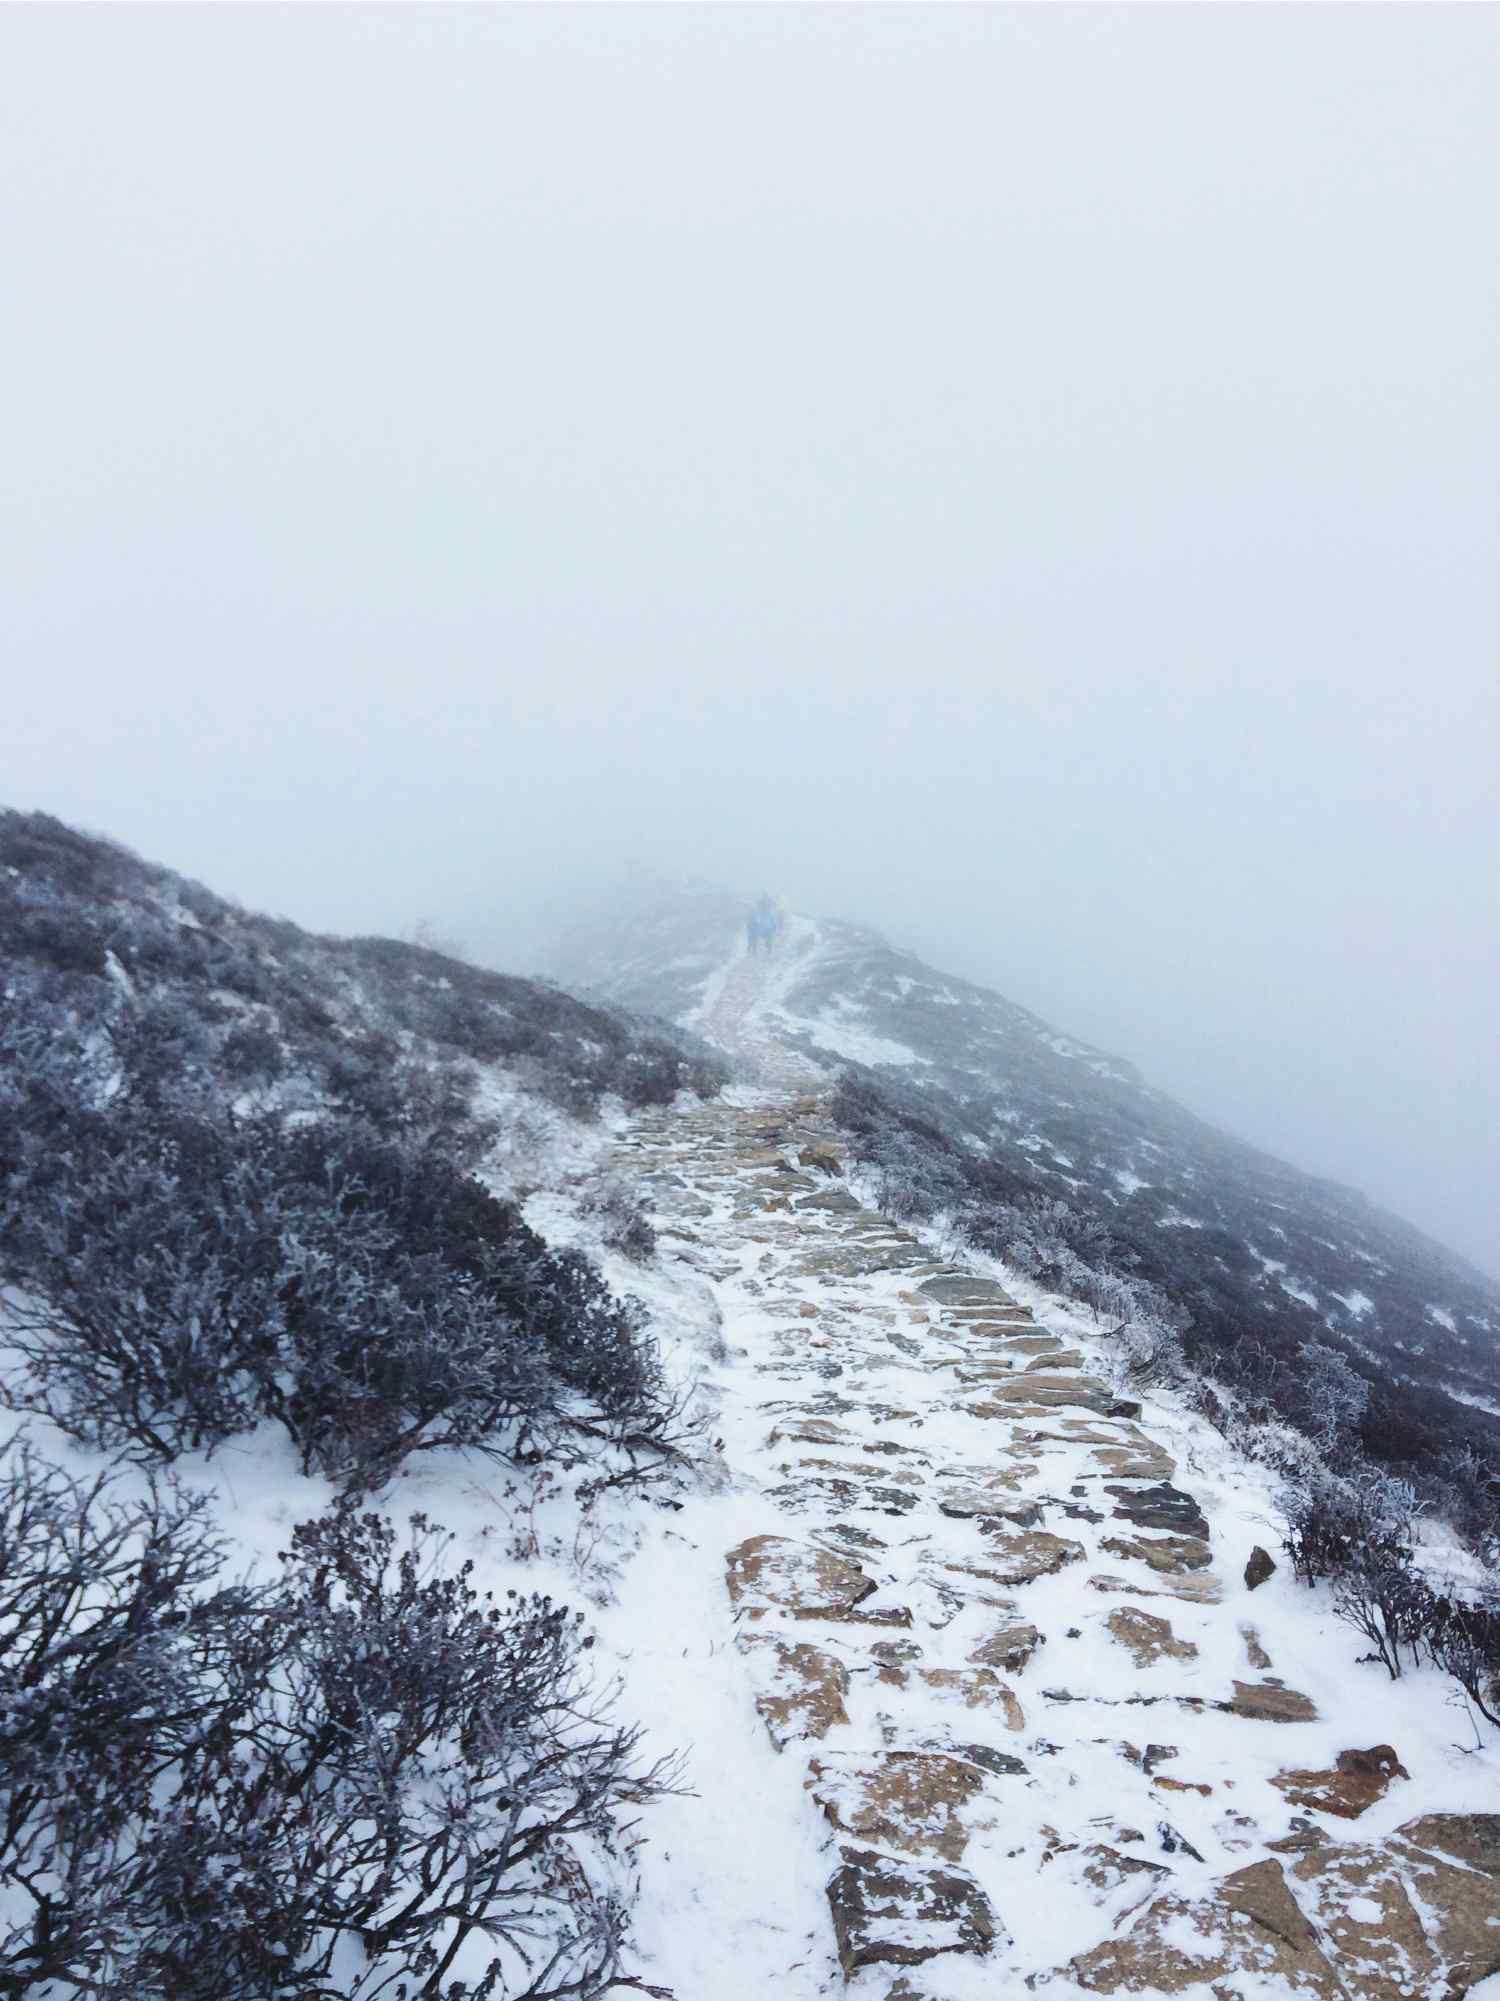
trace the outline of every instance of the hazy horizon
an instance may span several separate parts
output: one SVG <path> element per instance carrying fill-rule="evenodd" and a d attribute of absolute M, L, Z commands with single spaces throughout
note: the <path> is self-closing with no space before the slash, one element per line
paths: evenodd
<path fill-rule="evenodd" d="M 856 921 L 1131 1061 L 1191 1110 L 1305 1169 L 1350 1183 L 1499 1275 L 1500 685 L 1492 657 L 1500 274 L 1489 251 L 1500 172 L 1500 20 L 1492 8 L 145 8 L 0 11 L 0 135 L 7 455 L 0 554 L 8 676 L 0 797 L 108 834 L 220 891 L 317 929 L 449 935 L 486 962 L 527 970 L 568 911 L 623 874 L 692 874 Z"/>

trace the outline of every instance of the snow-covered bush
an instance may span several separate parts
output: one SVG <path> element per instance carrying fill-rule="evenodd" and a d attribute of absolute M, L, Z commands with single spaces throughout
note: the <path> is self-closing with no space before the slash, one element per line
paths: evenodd
<path fill-rule="evenodd" d="M 409 1452 L 447 1444 L 532 1453 L 575 1428 L 622 1422 L 638 1435 L 665 1435 L 669 1420 L 654 1348 L 635 1310 L 616 1300 L 581 1253 L 549 1251 L 512 1205 L 496 1200 L 444 1152 L 338 1120 L 287 1126 L 277 1119 L 192 1116 L 119 1096 L 92 1107 L 51 1104 L 44 1147 L 22 1132 L 4 1166 L 0 1274 L 11 1289 L 0 1310 L 16 1359 L 5 1386 L 12 1407 L 40 1412 L 89 1445 L 164 1461 L 187 1449 L 211 1448 L 271 1416 L 289 1430 L 305 1464 L 366 1485 L 384 1479 Z"/>
<path fill-rule="evenodd" d="M 1363 1565 L 1375 1569 L 1410 1564 L 1418 1502 L 1412 1483 L 1366 1464 L 1343 1475 L 1325 1468 L 1303 1481 L 1288 1484 L 1280 1497 L 1287 1526 L 1283 1540 L 1295 1573 L 1310 1585 L 1325 1577 L 1339 1577 Z"/>
<path fill-rule="evenodd" d="M 645 1205 L 627 1184 L 616 1177 L 598 1182 L 581 1205 L 583 1213 L 597 1222 L 603 1243 L 633 1263 L 644 1264 L 654 1256 L 657 1248 L 656 1232 Z"/>
<path fill-rule="evenodd" d="M 102 1481 L 82 1486 L 20 1448 L 0 1489 L 0 1887 L 0 1990 L 15 2001 L 69 1992 L 168 2001 L 269 2001 L 282 1996 L 400 1997 L 592 1997 L 631 1981 L 620 1964 L 627 1933 L 617 1814 L 658 1796 L 673 1778 L 669 1763 L 638 1770 L 636 1733 L 611 1719 L 610 1692 L 592 1686 L 579 1616 L 539 1598 L 494 1603 L 442 1560 L 446 1537 L 420 1516 L 403 1542 L 383 1520 L 347 1504 L 296 1531 L 280 1583 L 254 1590 L 222 1580 L 223 1553 L 196 1503 L 165 1487 L 131 1500 Z"/>

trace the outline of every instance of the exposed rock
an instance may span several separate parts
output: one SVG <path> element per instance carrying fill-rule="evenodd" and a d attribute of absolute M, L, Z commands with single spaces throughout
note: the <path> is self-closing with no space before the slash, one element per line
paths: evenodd
<path fill-rule="evenodd" d="M 851 1195 L 841 1189 L 830 1189 L 811 1195 L 800 1197 L 795 1205 L 798 1212 L 807 1211 L 838 1213 L 857 1213 L 862 1205 Z"/>
<path fill-rule="evenodd" d="M 813 1444 L 835 1445 L 850 1441 L 852 1436 L 847 1429 L 826 1418 L 805 1418 L 784 1426 L 779 1426 L 771 1432 L 766 1442 L 768 1448 L 785 1441 Z"/>
<path fill-rule="evenodd" d="M 862 1968 L 878 1963 L 913 1967 L 944 1953 L 988 1954 L 997 1942 L 1009 1942 L 979 1884 L 963 1869 L 907 1867 L 869 1850 L 849 1847 L 841 1850 L 842 1864 L 827 1886 L 841 1970 L 847 1979 Z"/>
<path fill-rule="evenodd" d="M 1112 1636 L 1129 1650 L 1137 1667 L 1145 1667 L 1163 1658 L 1192 1659 L 1198 1655 L 1197 1645 L 1176 1638 L 1167 1619 L 1133 1607 L 1118 1607 L 1107 1616 L 1106 1625 Z"/>
<path fill-rule="evenodd" d="M 1004 1625 L 990 1635 L 968 1654 L 971 1663 L 1017 1673 L 1023 1670 L 1039 1646 L 1044 1643 L 1044 1637 L 1036 1626 L 1024 1622 Z"/>
<path fill-rule="evenodd" d="M 1216 1706 L 1229 1712 L 1249 1719 L 1282 1722 L 1317 1721 L 1318 1711 L 1308 1697 L 1271 1679 L 1252 1684 L 1234 1680 L 1234 1698 Z"/>
<path fill-rule="evenodd" d="M 856 1565 L 820 1548 L 769 1535 L 752 1536 L 728 1554 L 726 1580 L 732 1601 L 754 1619 L 773 1607 L 786 1610 L 799 1617 L 844 1617 L 877 1589 L 876 1582 Z"/>
<path fill-rule="evenodd" d="M 984 1557 L 951 1561 L 943 1566 L 946 1571 L 1002 1586 L 1017 1586 L 1058 1571 L 1070 1563 L 1082 1561 L 1086 1553 L 1082 1544 L 1040 1529 L 1009 1534 L 989 1533 Z"/>
<path fill-rule="evenodd" d="M 984 1774 L 975 1765 L 938 1753 L 902 1750 L 816 1757 L 809 1761 L 807 1787 L 833 1827 L 838 1831 L 907 1856 L 960 1861 L 971 1834 L 960 1812 L 984 1790 Z"/>
<path fill-rule="evenodd" d="M 1313 1993 L 1357 1997 L 1357 2001 L 1397 2001 L 1416 1994 L 1440 1994 L 1457 2001 L 1474 1985 L 1500 1969 L 1500 1815 L 1430 1815 L 1404 1824 L 1393 1839 L 1365 1845 L 1331 1842 L 1309 1826 L 1272 1846 L 1289 1856 L 1301 1906 L 1314 1917 L 1326 1958 L 1302 1967 L 1302 1975 Z M 1258 1964 L 1220 1927 L 1218 1974 L 1258 1970 Z M 1260 1925 L 1279 1918 L 1283 1935 L 1291 1930 L 1289 1915 L 1274 1897 L 1239 1900 Z M 1269 1860 L 1226 1880 L 1214 1902 L 1224 1902 L 1231 1885 L 1253 1878 L 1265 1885 L 1282 1865 Z M 1162 1900 L 1125 1945 L 1161 1932 L 1174 1914 Z"/>
<path fill-rule="evenodd" d="M 1450 1994 L 1458 1995 L 1500 1968 L 1500 1816 L 1488 1814 L 1433 1814 L 1406 1823 L 1397 1832 L 1399 1841 L 1408 1845 L 1403 1857 L 1416 1902 L 1430 1915 L 1428 1935 L 1447 1970 Z"/>
<path fill-rule="evenodd" d="M 1262 1671 L 1271 1669 L 1274 1663 L 1261 1643 L 1257 1629 L 1253 1625 L 1242 1624 L 1240 1628 L 1241 1636 L 1245 1642 L 1247 1659 L 1251 1667 Z"/>
<path fill-rule="evenodd" d="M 988 1745 L 945 1737 L 941 1739 L 920 1738 L 913 1747 L 932 1751 L 972 1763 L 993 1776 L 1027 1776 L 1028 1768 L 1019 1758 Z M 887 1720 L 884 1726 L 888 1742 L 896 1741 L 897 1725 Z"/>
<path fill-rule="evenodd" d="M 801 1146 L 797 1157 L 800 1165 L 816 1172 L 833 1176 L 841 1176 L 844 1171 L 841 1157 L 830 1144 L 820 1141 L 809 1141 Z"/>
<path fill-rule="evenodd" d="M 1318 1948 L 1315 1933 L 1288 1889 L 1279 1861 L 1266 1860 L 1231 1874 L 1209 1895 L 1198 1900 L 1171 1894 L 1159 1896 L 1123 1937 L 1109 1940 L 1070 1961 L 1066 1971 L 1088 1991 L 1173 1994 L 1198 1985 L 1216 1985 L 1232 1975 L 1252 1974 L 1277 1984 L 1277 1991 L 1310 1993 L 1325 2001 L 1347 2001 L 1347 1992 Z"/>
<path fill-rule="evenodd" d="M 1396 1854 L 1385 1852 L 1383 1845 L 1329 1844 L 1307 1850 L 1289 1865 L 1301 1904 L 1319 1928 L 1321 1947 L 1344 1981 L 1344 1991 L 1364 2001 L 1398 2001 L 1415 1994 L 1447 1993 L 1456 1997 L 1467 1991 L 1468 1980 L 1442 1982 L 1446 1953 L 1440 1952 L 1424 1924 Z"/>
<path fill-rule="evenodd" d="M 849 1672 L 836 1657 L 808 1643 L 788 1641 L 775 1634 L 741 1634 L 738 1644 L 756 1660 L 770 1663 L 772 1685 L 757 1695 L 755 1704 L 778 1751 L 797 1738 L 823 1738 L 832 1727 L 849 1723 L 844 1701 L 849 1685 Z"/>
<path fill-rule="evenodd" d="M 862 1483 L 871 1476 L 877 1476 L 885 1469 L 860 1468 L 858 1480 L 844 1474 L 812 1474 L 767 1490 L 766 1498 L 773 1500 L 787 1513 L 802 1513 L 830 1500 L 839 1508 L 898 1516 L 909 1512 L 917 1506 L 919 1496 L 905 1488 Z"/>
<path fill-rule="evenodd" d="M 835 1522 L 824 1528 L 811 1530 L 818 1541 L 857 1562 L 862 1554 L 882 1552 L 888 1545 L 871 1531 L 859 1525 Z"/>
<path fill-rule="evenodd" d="M 1081 1351 L 1066 1349 L 1059 1346 L 1050 1352 L 1045 1352 L 1027 1364 L 1024 1373 L 1028 1375 L 1047 1370 L 1082 1369 L 1085 1359 Z"/>
<path fill-rule="evenodd" d="M 919 1678 L 927 1688 L 940 1695 L 949 1695 L 969 1709 L 983 1708 L 1001 1711 L 1006 1729 L 1018 1732 L 1025 1727 L 1024 1713 L 1015 1693 L 986 1666 L 970 1668 L 923 1668 L 918 1670 Z"/>
<path fill-rule="evenodd" d="M 1208 1542 L 1192 1536 L 1169 1535 L 1161 1537 L 1107 1537 L 1101 1543 L 1102 1552 L 1120 1557 L 1139 1559 L 1159 1574 L 1177 1574 L 1205 1569 L 1212 1559 Z"/>
<path fill-rule="evenodd" d="M 999 1283 L 985 1278 L 962 1273 L 938 1275 L 925 1280 L 917 1289 L 921 1296 L 946 1307 L 1014 1307 L 1016 1303 Z"/>
<path fill-rule="evenodd" d="M 982 1492 L 1014 1492 L 1030 1477 L 1038 1472 L 1037 1463 L 1018 1458 L 1018 1463 L 1002 1469 L 991 1464 L 950 1466 L 941 1470 L 937 1477 L 943 1487 L 954 1486 Z"/>
<path fill-rule="evenodd" d="M 988 1401 L 968 1405 L 969 1414 L 982 1417 L 1005 1417 L 1028 1411 L 1043 1412 L 1054 1409 L 1083 1408 L 1104 1415 L 1138 1416 L 1140 1405 L 1119 1400 L 1108 1386 L 1094 1378 L 1025 1373 L 1008 1382 L 1000 1380 L 986 1386 Z"/>
<path fill-rule="evenodd" d="M 1275 1573 L 1277 1565 L 1267 1551 L 1259 1545 L 1253 1547 L 1244 1572 L 1244 1580 L 1247 1587 L 1253 1591 Z"/>
<path fill-rule="evenodd" d="M 1122 1741 L 1119 1749 L 1128 1762 L 1142 1770 L 1149 1776 L 1154 1774 L 1159 1765 L 1170 1761 L 1179 1755 L 1177 1746 L 1159 1743 L 1148 1743 L 1143 1750 L 1129 1741 Z"/>
<path fill-rule="evenodd" d="M 1145 1439 L 1138 1444 L 1096 1446 L 1092 1456 L 1101 1473 L 1109 1477 L 1122 1480 L 1131 1479 L 1158 1481 L 1170 1481 L 1176 1469 L 1174 1459 L 1162 1448 Z"/>
<path fill-rule="evenodd" d="M 1083 1880 L 1102 1893 L 1112 1893 L 1133 1878 L 1148 1895 L 1157 1883 L 1170 1876 L 1171 1872 L 1166 1866 L 1128 1855 L 1110 1844 L 1093 1844 L 1084 1850 Z"/>
<path fill-rule="evenodd" d="M 912 1662 L 921 1658 L 923 1650 L 919 1642 L 909 1639 L 893 1639 L 876 1643 L 869 1648 L 869 1654 L 877 1665 L 877 1679 L 888 1686 L 905 1687 L 909 1678 L 908 1669 Z"/>
<path fill-rule="evenodd" d="M 1391 1745 L 1379 1745 L 1366 1750 L 1349 1749 L 1339 1754 L 1333 1767 L 1325 1770 L 1287 1770 L 1275 1776 L 1270 1782 L 1293 1804 L 1353 1820 L 1384 1796 L 1394 1778 L 1410 1778 Z"/>
<path fill-rule="evenodd" d="M 1112 1513 L 1137 1527 L 1165 1531 L 1207 1541 L 1210 1527 L 1193 1497 L 1165 1482 L 1151 1487 L 1135 1488 L 1109 1483 L 1105 1490 L 1117 1501 Z"/>
<path fill-rule="evenodd" d="M 1035 1527 L 1042 1519 L 1041 1507 L 1034 1501 L 1005 1500 L 993 1489 L 950 1487 L 939 1491 L 938 1505 L 942 1514 L 954 1519 L 987 1518 L 1006 1521 L 1018 1527 Z"/>
<path fill-rule="evenodd" d="M 1218 1581 L 1211 1576 L 1202 1575 L 1165 1579 L 1155 1588 L 1144 1588 L 1136 1581 L 1107 1573 L 1099 1573 L 1087 1579 L 1089 1588 L 1110 1595 L 1124 1595 L 1139 1598 L 1170 1598 L 1200 1604 L 1214 1604 L 1219 1602 L 1221 1593 Z"/>

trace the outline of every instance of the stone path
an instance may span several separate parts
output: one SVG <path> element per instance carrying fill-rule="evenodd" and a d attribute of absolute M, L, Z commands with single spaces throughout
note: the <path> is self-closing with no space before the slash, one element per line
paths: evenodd
<path fill-rule="evenodd" d="M 1290 1798 L 1356 1814 L 1405 1777 L 1388 1746 L 1351 1754 L 1365 1764 L 1319 1771 L 1302 1752 L 1318 1710 L 1279 1677 L 1257 1634 L 1224 1599 L 1244 1600 L 1245 1548 L 1227 1552 L 1170 1452 L 1072 1344 L 1046 1331 L 992 1279 L 947 1262 L 849 1192 L 835 1133 L 816 1097 L 643 1116 L 616 1161 L 654 1200 L 663 1244 L 713 1283 L 730 1329 L 753 1326 L 734 1474 L 759 1490 L 765 1526 L 725 1552 L 721 1620 L 749 1665 L 770 1751 L 800 1763 L 808 1809 L 828 1828 L 828 1952 L 845 1978 L 891 2001 L 934 2001 L 1002 1988 L 963 1986 L 962 1969 L 1058 1982 L 1056 1992 L 1175 1992 L 1198 1981 L 1219 1997 L 1296 1989 L 1382 2001 L 1420 1991 L 1434 1968 L 1500 1968 L 1500 1819 L 1431 1815 L 1386 1845 L 1330 1844 L 1323 1822 L 1303 1819 L 1293 1839 L 1273 1843 L 1225 1774 L 1225 1732 L 1275 1740 Z"/>

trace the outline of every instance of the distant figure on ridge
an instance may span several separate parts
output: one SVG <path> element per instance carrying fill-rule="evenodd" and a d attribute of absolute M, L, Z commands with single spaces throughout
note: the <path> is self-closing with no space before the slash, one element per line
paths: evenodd
<path fill-rule="evenodd" d="M 761 950 L 769 954 L 782 926 L 782 919 L 770 894 L 764 892 L 749 914 L 747 921 L 747 938 L 751 954 Z"/>

